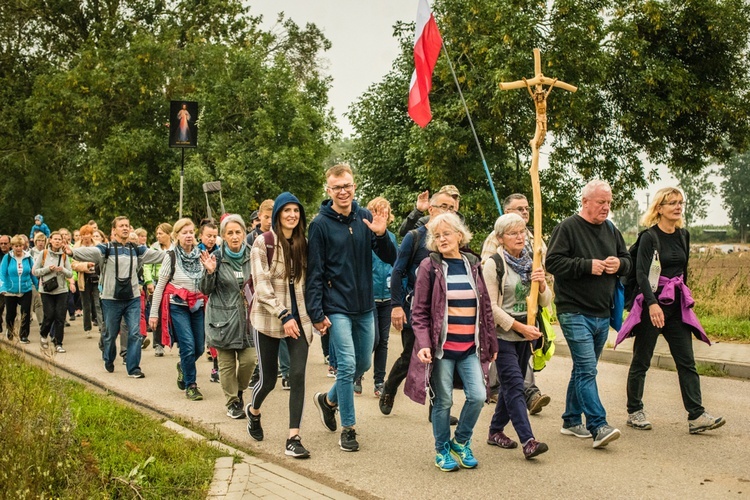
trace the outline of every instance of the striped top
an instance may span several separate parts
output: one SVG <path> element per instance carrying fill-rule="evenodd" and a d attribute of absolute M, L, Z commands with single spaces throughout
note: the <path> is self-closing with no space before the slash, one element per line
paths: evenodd
<path fill-rule="evenodd" d="M 453 259 L 445 258 L 448 268 L 446 279 L 447 289 L 447 333 L 446 340 L 443 346 L 444 358 L 458 360 L 475 353 L 476 349 L 475 341 L 477 310 L 478 304 L 476 294 L 474 290 L 463 259 Z"/>

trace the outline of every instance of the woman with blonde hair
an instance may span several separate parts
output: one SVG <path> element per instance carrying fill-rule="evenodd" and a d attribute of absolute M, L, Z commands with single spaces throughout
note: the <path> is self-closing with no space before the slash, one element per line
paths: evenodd
<path fill-rule="evenodd" d="M 634 336 L 633 355 L 627 381 L 627 425 L 635 429 L 650 430 L 653 426 L 646 416 L 642 399 L 646 376 L 658 337 L 663 335 L 668 344 L 678 372 L 678 378 L 684 406 L 687 412 L 689 433 L 694 434 L 721 427 L 725 422 L 724 418 L 711 416 L 703 407 L 699 375 L 696 368 L 692 344 L 692 336 L 711 344 L 693 310 L 694 301 L 687 285 L 690 234 L 684 229 L 683 212 L 685 201 L 681 191 L 673 186 L 658 190 L 640 223 L 648 228 L 639 235 L 637 257 L 635 262 L 636 294 L 631 310 L 618 335 L 616 345 L 629 336 Z"/>
<path fill-rule="evenodd" d="M 6 339 L 13 340 L 15 333 L 15 322 L 18 306 L 21 310 L 21 326 L 19 335 L 21 344 L 29 344 L 30 318 L 32 299 L 32 291 L 38 284 L 38 280 L 32 273 L 34 262 L 29 252 L 24 249 L 25 241 L 22 235 L 16 235 L 10 239 L 11 250 L 0 260 L 0 293 L 5 296 L 6 314 Z"/>
<path fill-rule="evenodd" d="M 489 363 L 496 359 L 498 346 L 494 328 L 492 306 L 482 274 L 479 259 L 473 255 L 459 250 L 471 241 L 471 234 L 455 213 L 443 213 L 431 219 L 427 226 L 426 247 L 433 252 L 419 264 L 412 308 L 412 322 L 415 338 L 415 343 L 404 390 L 405 395 L 423 405 L 427 394 L 426 381 L 430 381 L 430 385 L 435 395 L 432 420 L 436 454 L 435 466 L 444 471 L 476 467 L 478 463 L 470 446 L 474 428 L 488 394 L 487 380 Z M 454 372 L 460 376 L 466 397 L 453 439 L 450 435 L 450 411 L 453 401 Z"/>
<path fill-rule="evenodd" d="M 203 267 L 195 235 L 195 226 L 190 218 L 182 218 L 175 223 L 173 230 L 173 237 L 176 241 L 174 247 L 168 251 L 163 260 L 153 298 L 153 303 L 157 308 L 151 307 L 149 323 L 152 329 L 156 330 L 159 316 L 158 309 L 162 311 L 162 344 L 171 346 L 172 340 L 179 344 L 180 360 L 177 364 L 177 385 L 180 390 L 185 390 L 186 398 L 198 402 L 204 398 L 197 385 L 196 362 L 203 353 L 205 346 L 204 311 L 206 297 L 200 290 L 200 283 L 203 273 Z M 167 325 L 171 324 L 175 339 L 171 339 Z"/>

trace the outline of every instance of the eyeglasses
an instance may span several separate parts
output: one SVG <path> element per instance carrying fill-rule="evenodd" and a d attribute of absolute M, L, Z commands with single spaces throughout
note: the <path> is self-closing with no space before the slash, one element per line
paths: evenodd
<path fill-rule="evenodd" d="M 661 203 L 661 205 L 665 205 L 674 207 L 675 206 L 685 206 L 686 202 L 683 200 L 672 200 L 672 201 Z"/>
<path fill-rule="evenodd" d="M 526 234 L 526 231 L 524 230 L 522 231 L 506 232 L 505 231 L 504 236 L 507 236 L 511 238 L 516 238 L 518 237 Z"/>
<path fill-rule="evenodd" d="M 508 207 L 507 211 L 511 211 L 522 212 L 530 213 L 531 209 L 531 207 L 529 206 L 521 206 L 523 207 L 509 208 Z"/>
<path fill-rule="evenodd" d="M 455 206 L 444 204 L 440 204 L 442 205 L 431 205 L 432 207 L 437 208 L 443 211 L 444 212 L 455 212 L 456 210 Z"/>
<path fill-rule="evenodd" d="M 454 231 L 445 231 L 441 233 L 434 233 L 433 236 L 435 240 L 446 239 L 450 238 L 452 236 L 457 233 Z"/>
<path fill-rule="evenodd" d="M 336 186 L 326 186 L 329 190 L 336 194 L 340 193 L 343 190 L 347 192 L 353 191 L 356 186 L 356 184 L 351 183 L 349 184 L 342 185 Z"/>

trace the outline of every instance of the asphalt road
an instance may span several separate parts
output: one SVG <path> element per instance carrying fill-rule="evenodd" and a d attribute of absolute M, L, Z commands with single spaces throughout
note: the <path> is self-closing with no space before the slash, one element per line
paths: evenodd
<path fill-rule="evenodd" d="M 192 423 L 194 427 L 325 484 L 360 497 L 421 499 L 439 496 L 515 498 L 729 498 L 750 498 L 750 381 L 715 377 L 702 379 L 704 406 L 713 414 L 725 416 L 728 423 L 720 429 L 700 435 L 689 435 L 675 372 L 653 369 L 649 372 L 644 401 L 653 431 L 637 431 L 626 427 L 625 386 L 628 366 L 600 362 L 599 386 L 610 424 L 622 430 L 622 437 L 603 450 L 592 450 L 591 442 L 559 434 L 571 359 L 557 355 L 537 377 L 538 386 L 553 398 L 551 404 L 530 420 L 537 439 L 548 443 L 550 451 L 531 461 L 525 460 L 520 449 L 504 450 L 484 444 L 493 408 L 486 406 L 476 427 L 473 447 L 479 468 L 444 474 L 434 467 L 433 440 L 426 407 L 413 403 L 400 392 L 391 416 L 383 416 L 373 395 L 371 372 L 366 375 L 363 395 L 355 398 L 360 452 L 347 454 L 338 448 L 338 433 L 329 433 L 322 425 L 312 401 L 313 393 L 330 388 L 318 338 L 311 347 L 307 378 L 307 393 L 301 435 L 313 457 L 302 462 L 282 455 L 288 421 L 288 392 L 281 390 L 280 382 L 263 405 L 262 412 L 265 441 L 256 443 L 247 435 L 245 421 L 227 418 L 220 385 L 208 382 L 211 365 L 204 357 L 199 362 L 199 385 L 206 398 L 200 402 L 189 402 L 176 387 L 176 349 L 157 359 L 152 348 L 145 349 L 141 366 L 147 377 L 139 380 L 127 378 L 124 365 L 117 364 L 114 374 L 105 372 L 95 338 L 85 339 L 79 318 L 66 332 L 66 353 L 48 357 L 47 365 L 54 371 L 62 367 L 167 416 Z M 400 351 L 400 336 L 396 333 L 391 336 L 390 359 L 394 359 Z M 40 353 L 37 327 L 32 325 L 30 352 Z M 454 415 L 458 415 L 463 399 L 462 392 L 454 392 Z M 512 427 L 505 432 L 516 439 Z"/>

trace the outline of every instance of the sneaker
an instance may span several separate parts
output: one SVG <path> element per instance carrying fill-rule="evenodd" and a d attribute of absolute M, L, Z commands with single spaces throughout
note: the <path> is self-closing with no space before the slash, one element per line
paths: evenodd
<path fill-rule="evenodd" d="M 262 441 L 264 438 L 264 432 L 261 423 L 261 415 L 259 414 L 256 416 L 249 412 L 249 408 L 250 404 L 249 403 L 245 410 L 248 418 L 247 429 L 248 433 L 254 440 L 258 441 Z"/>
<path fill-rule="evenodd" d="M 214 359 L 210 352 L 210 351 L 206 353 L 206 357 L 209 362 L 213 362 L 213 358 Z"/>
<path fill-rule="evenodd" d="M 155 345 L 154 349 L 155 353 L 155 357 L 163 357 L 164 355 L 164 350 L 163 346 L 159 345 Z"/>
<path fill-rule="evenodd" d="M 591 438 L 592 436 L 590 432 L 586 428 L 582 423 L 577 425 L 568 427 L 563 426 L 560 430 L 560 433 L 564 435 L 574 436 L 582 439 Z"/>
<path fill-rule="evenodd" d="M 506 449 L 513 449 L 518 447 L 518 443 L 510 438 L 501 431 L 499 432 L 491 433 L 487 440 L 487 444 L 494 445 Z"/>
<path fill-rule="evenodd" d="M 260 375 L 258 374 L 254 374 L 251 379 L 250 384 L 249 382 L 248 388 L 251 389 L 259 382 L 259 379 Z"/>
<path fill-rule="evenodd" d="M 547 444 L 538 441 L 532 438 L 523 446 L 523 451 L 525 459 L 529 460 L 539 455 L 548 451 L 548 447 Z"/>
<path fill-rule="evenodd" d="M 87 339 L 91 339 L 93 336 L 91 330 L 88 330 L 84 333 L 86 333 L 86 337 Z"/>
<path fill-rule="evenodd" d="M 49 338 L 46 336 L 41 336 L 40 339 L 41 348 L 46 349 L 49 347 Z"/>
<path fill-rule="evenodd" d="M 394 401 L 394 395 L 387 393 L 384 389 L 380 396 L 379 404 L 379 408 L 381 412 L 385 415 L 389 415 L 393 409 Z"/>
<path fill-rule="evenodd" d="M 534 415 L 541 412 L 543 407 L 548 405 L 552 399 L 547 394 L 536 393 L 530 400 L 527 404 L 530 415 Z"/>
<path fill-rule="evenodd" d="M 327 373 L 327 377 L 335 379 L 337 375 L 337 371 L 334 367 L 330 366 L 329 365 Z"/>
<path fill-rule="evenodd" d="M 183 373 L 181 367 L 181 362 L 178 361 L 176 365 L 178 374 L 177 379 L 177 385 L 178 389 L 183 390 L 185 390 L 185 385 Z"/>
<path fill-rule="evenodd" d="M 290 386 L 288 378 L 284 377 L 282 377 L 281 381 L 282 389 L 285 390 L 290 390 Z"/>
<path fill-rule="evenodd" d="M 603 425 L 596 431 L 595 436 L 593 443 L 593 448 L 601 448 L 607 446 L 611 442 L 619 438 L 621 434 L 619 430 L 610 426 L 606 424 Z"/>
<path fill-rule="evenodd" d="M 362 385 L 362 377 L 358 377 L 360 378 L 355 379 L 353 387 L 354 394 L 359 395 L 361 395 L 363 390 Z"/>
<path fill-rule="evenodd" d="M 150 344 L 151 342 L 149 338 L 148 337 L 144 337 L 142 341 L 142 345 L 141 346 L 142 350 L 147 348 Z"/>
<path fill-rule="evenodd" d="M 450 442 L 450 452 L 462 468 L 475 468 L 478 464 L 478 462 L 474 456 L 470 446 L 471 442 L 470 440 L 463 444 L 456 442 L 454 437 Z"/>
<path fill-rule="evenodd" d="M 218 370 L 212 369 L 210 376 L 210 382 L 217 383 L 221 382 L 220 381 Z"/>
<path fill-rule="evenodd" d="M 133 378 L 140 379 L 145 377 L 145 375 L 140 369 L 136 368 L 132 373 L 128 374 L 128 377 Z"/>
<path fill-rule="evenodd" d="M 67 320 L 65 323 L 65 327 L 69 327 L 71 326 L 69 322 Z"/>
<path fill-rule="evenodd" d="M 233 400 L 228 406 L 227 412 L 227 416 L 234 419 L 239 419 L 245 417 L 245 413 L 241 404 L 241 400 Z"/>
<path fill-rule="evenodd" d="M 63 347 L 62 345 L 57 345 L 56 348 L 56 352 L 59 353 L 66 353 L 66 351 Z"/>
<path fill-rule="evenodd" d="M 343 428 L 340 436 L 339 445 L 341 450 L 349 452 L 355 452 L 359 450 L 359 444 L 356 438 L 356 432 L 354 428 Z"/>
<path fill-rule="evenodd" d="M 21 338 L 20 341 L 21 344 L 30 344 L 30 342 L 28 338 Z"/>
<path fill-rule="evenodd" d="M 635 412 L 628 414 L 628 418 L 626 424 L 631 427 L 635 429 L 642 430 L 652 430 L 652 424 L 648 420 L 643 410 L 639 410 Z"/>
<path fill-rule="evenodd" d="M 385 384 L 381 383 L 379 384 L 375 384 L 374 389 L 374 396 L 378 398 L 380 398 L 384 390 L 384 385 Z"/>
<path fill-rule="evenodd" d="M 337 426 L 335 415 L 339 407 L 329 405 L 326 399 L 326 394 L 318 392 L 314 396 L 314 403 L 318 410 L 322 422 L 325 427 L 332 432 L 336 432 Z"/>
<path fill-rule="evenodd" d="M 718 428 L 724 425 L 727 422 L 721 417 L 713 417 L 705 411 L 699 418 L 688 420 L 689 426 L 689 434 L 695 434 Z"/>
<path fill-rule="evenodd" d="M 203 396 L 196 384 L 191 384 L 186 391 L 186 396 L 188 400 L 195 401 L 199 401 L 203 400 Z"/>
<path fill-rule="evenodd" d="M 114 372 L 114 364 L 112 363 L 106 363 L 105 361 L 105 368 L 107 372 L 112 373 Z"/>
<path fill-rule="evenodd" d="M 324 359 L 323 363 L 326 365 L 329 365 L 329 357 L 327 354 L 325 357 L 324 355 Z"/>
<path fill-rule="evenodd" d="M 293 437 L 286 440 L 285 455 L 300 459 L 309 458 L 310 454 L 308 450 L 302 445 L 300 436 L 297 435 Z"/>
<path fill-rule="evenodd" d="M 442 451 L 441 451 L 436 454 L 435 465 L 437 467 L 442 471 L 447 472 L 455 471 L 459 469 L 459 465 L 458 464 L 453 457 L 450 451 L 450 445 L 446 443 Z"/>

